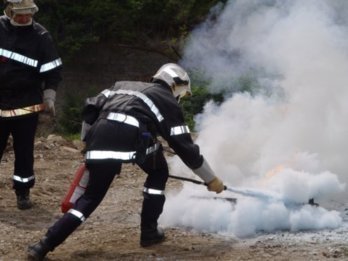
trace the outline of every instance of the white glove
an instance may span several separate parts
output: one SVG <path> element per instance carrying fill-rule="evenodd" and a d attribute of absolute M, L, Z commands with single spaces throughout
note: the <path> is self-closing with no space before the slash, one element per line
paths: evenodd
<path fill-rule="evenodd" d="M 43 99 L 45 106 L 45 112 L 49 112 L 50 113 L 54 116 L 55 116 L 55 105 L 56 95 L 56 91 L 52 89 L 47 89 L 45 90 L 44 91 Z"/>

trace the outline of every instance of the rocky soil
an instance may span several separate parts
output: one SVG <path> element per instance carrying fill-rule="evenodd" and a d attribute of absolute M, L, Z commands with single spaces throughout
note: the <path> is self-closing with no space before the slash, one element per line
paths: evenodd
<path fill-rule="evenodd" d="M 348 260 L 348 227 L 344 226 L 336 231 L 306 232 L 293 233 L 283 232 L 272 234 L 260 234 L 252 238 L 243 239 L 207 234 L 180 227 L 166 228 L 166 241 L 162 244 L 148 248 L 140 248 L 139 243 L 139 216 L 142 199 L 141 191 L 145 177 L 141 170 L 135 166 L 129 164 L 124 166 L 120 177 L 115 179 L 105 199 L 93 214 L 78 230 L 53 252 L 49 253 L 46 260 L 181 260 L 294 260 L 298 261 L 317 260 Z M 28 245 L 35 242 L 45 233 L 47 228 L 61 215 L 60 208 L 61 201 L 68 189 L 75 171 L 83 159 L 80 153 L 81 143 L 67 141 L 58 136 L 51 135 L 46 138 L 37 138 L 35 146 L 35 166 L 37 181 L 36 185 L 32 190 L 31 197 L 35 204 L 32 209 L 23 211 L 17 209 L 15 195 L 11 187 L 14 156 L 10 145 L 0 164 L 0 261 L 26 260 L 26 249 Z M 170 180 L 167 190 L 180 188 L 180 181 Z"/>

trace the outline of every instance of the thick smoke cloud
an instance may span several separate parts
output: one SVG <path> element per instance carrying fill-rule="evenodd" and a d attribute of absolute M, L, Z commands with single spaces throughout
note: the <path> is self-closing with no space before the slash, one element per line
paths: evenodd
<path fill-rule="evenodd" d="M 204 156 L 218 175 L 230 186 L 246 186 L 276 193 L 284 199 L 298 203 L 314 198 L 320 201 L 342 200 L 347 180 L 348 134 L 348 2 L 343 0 L 235 0 L 213 8 L 211 18 L 194 30 L 186 46 L 182 65 L 190 71 L 195 72 L 207 82 L 212 93 L 224 90 L 228 97 L 221 106 L 209 101 L 201 115 L 197 116 L 198 143 Z M 196 195 L 215 196 L 196 185 L 185 184 L 183 189 L 173 197 L 169 195 L 161 221 L 165 225 L 189 226 L 199 230 L 244 236 L 251 235 L 261 230 L 270 231 L 285 229 L 292 230 L 334 228 L 340 226 L 342 222 L 339 212 L 308 206 L 291 206 L 278 201 L 268 202 L 242 197 L 235 207 L 222 200 L 199 200 Z M 175 157 L 170 163 L 173 174 L 194 177 L 190 171 Z M 246 80 L 252 86 L 247 93 L 243 88 Z M 236 196 L 225 191 L 221 197 Z"/>

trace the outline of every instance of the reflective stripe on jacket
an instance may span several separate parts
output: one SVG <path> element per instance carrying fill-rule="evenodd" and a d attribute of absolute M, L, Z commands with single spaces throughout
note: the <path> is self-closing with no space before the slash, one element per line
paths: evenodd
<path fill-rule="evenodd" d="M 198 168 L 202 165 L 203 159 L 200 153 L 198 146 L 193 143 L 188 126 L 185 123 L 183 114 L 181 108 L 173 95 L 169 86 L 162 85 L 157 83 L 150 83 L 127 81 L 116 82 L 112 88 L 104 90 L 96 96 L 87 99 L 83 112 L 83 120 L 92 125 L 95 121 L 99 124 L 97 119 L 101 117 L 105 117 L 105 113 L 125 114 L 130 116 L 146 126 L 146 130 L 150 132 L 152 136 L 161 136 L 167 141 L 169 145 L 190 169 L 194 169 Z M 106 150 L 104 155 L 98 147 L 98 156 L 107 155 L 110 157 L 117 156 L 126 156 L 118 154 L 121 151 L 116 148 L 112 151 Z M 123 138 L 115 135 L 115 139 L 121 139 Z M 102 135 L 99 134 L 98 139 L 103 139 Z M 127 159 L 133 155 L 126 154 Z M 117 116 L 118 119 L 125 119 L 121 116 Z M 129 120 L 129 123 L 134 121 Z M 87 145 L 89 143 L 87 138 Z"/>
<path fill-rule="evenodd" d="M 32 25 L 21 27 L 13 26 L 10 21 L 6 16 L 0 16 L 0 109 L 5 110 L 10 110 L 22 108 L 42 103 L 43 93 L 43 89 L 56 89 L 61 79 L 61 72 L 62 62 L 58 54 L 51 36 L 47 30 L 42 26 L 34 21 Z"/>

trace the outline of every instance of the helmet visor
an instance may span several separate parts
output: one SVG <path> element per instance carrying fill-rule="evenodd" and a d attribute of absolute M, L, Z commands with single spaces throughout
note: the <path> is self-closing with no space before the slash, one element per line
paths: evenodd
<path fill-rule="evenodd" d="M 24 8 L 12 8 L 12 11 L 14 15 L 19 14 L 30 14 L 34 15 L 38 10 L 38 8 L 36 7 L 29 7 Z"/>

